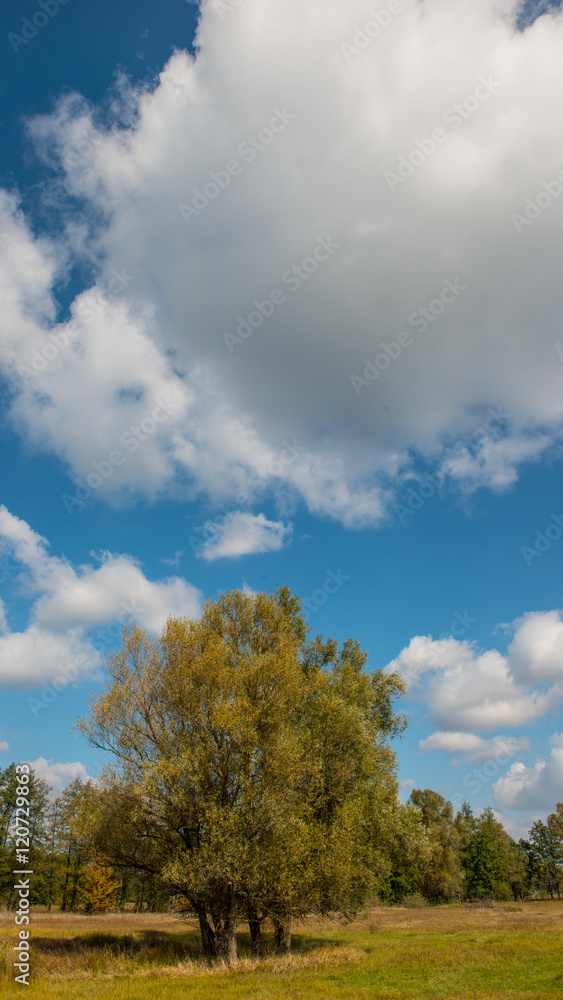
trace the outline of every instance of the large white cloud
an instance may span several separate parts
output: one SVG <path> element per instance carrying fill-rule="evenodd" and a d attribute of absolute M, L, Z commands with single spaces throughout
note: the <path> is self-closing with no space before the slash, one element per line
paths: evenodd
<path fill-rule="evenodd" d="M 563 137 L 558 123 L 563 92 L 563 18 L 545 15 L 522 34 L 514 28 L 517 0 L 402 0 L 376 23 L 365 1 L 248 0 L 222 10 L 209 0 L 203 4 L 195 58 L 179 51 L 170 59 L 154 92 L 126 98 L 129 123 L 103 133 L 95 113 L 74 97 L 32 128 L 42 156 L 64 169 L 61 203 L 65 240 L 36 241 L 9 197 L 3 195 L 0 282 L 7 301 L 0 359 L 14 379 L 13 419 L 37 445 L 54 450 L 82 481 L 89 477 L 96 495 L 204 490 L 215 497 L 255 494 L 256 475 L 304 499 L 310 508 L 355 524 L 378 521 L 418 457 L 433 463 L 444 480 L 470 490 L 482 484 L 501 489 L 513 482 L 522 463 L 538 458 L 561 434 L 561 363 L 555 349 L 561 301 L 555 271 L 563 206 L 556 178 L 563 167 Z M 73 335 L 37 376 L 20 373 L 44 347 L 56 313 L 49 290 L 76 257 L 96 263 L 98 278 L 72 305 Z M 297 439 L 301 450 L 292 462 L 272 471 L 285 439 Z M 501 406 L 509 419 L 486 426 L 488 408 Z M 354 387 L 349 376 L 364 373 L 373 383 Z M 52 330 L 64 344 L 68 323 Z"/>
<path fill-rule="evenodd" d="M 67 683 L 95 671 L 124 626 L 136 624 L 152 632 L 159 632 L 169 616 L 199 617 L 202 594 L 179 576 L 152 583 L 147 579 L 137 561 L 130 556 L 102 553 L 97 565 L 85 565 L 75 568 L 66 560 L 49 554 L 47 542 L 24 521 L 16 517 L 3 506 L 0 510 L 0 548 L 8 549 L 22 570 L 16 582 L 24 595 L 34 597 L 26 630 L 13 632 L 6 621 L 0 635 L 0 683 L 29 688 L 60 677 Z M 113 631 L 101 630 L 93 634 L 95 627 L 112 625 Z"/>
<path fill-rule="evenodd" d="M 520 621 L 516 622 L 517 630 L 510 647 L 510 662 L 513 675 L 519 681 L 526 684 L 560 682 L 563 675 L 563 622 L 557 610 L 546 613 L 529 614 Z"/>
<path fill-rule="evenodd" d="M 493 793 L 496 805 L 500 808 L 531 810 L 536 809 L 554 811 L 555 803 L 562 800 L 563 778 L 563 734 L 555 734 L 551 739 L 551 749 L 549 759 L 539 758 L 531 768 L 520 762 L 515 762 L 506 775 L 498 780 L 493 786 Z"/>
<path fill-rule="evenodd" d="M 563 658 L 558 656 L 563 628 L 561 611 L 529 613 L 513 623 L 514 636 L 505 656 L 495 649 L 481 651 L 476 644 L 451 638 L 435 640 L 430 636 L 416 636 L 385 669 L 399 672 L 408 684 L 412 698 L 426 703 L 433 721 L 443 730 L 426 740 L 422 750 L 439 749 L 467 752 L 480 749 L 478 738 L 470 734 L 526 724 L 557 710 L 563 701 Z"/>

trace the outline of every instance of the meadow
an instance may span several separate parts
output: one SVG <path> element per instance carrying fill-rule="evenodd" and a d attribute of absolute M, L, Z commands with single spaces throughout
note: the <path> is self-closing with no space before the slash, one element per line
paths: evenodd
<path fill-rule="evenodd" d="M 200 956 L 195 923 L 164 914 L 109 914 L 97 916 L 33 912 L 31 924 L 31 981 L 29 987 L 14 982 L 13 956 L 16 933 L 12 913 L 0 913 L 0 995 L 9 999 L 32 994 L 51 1000 L 203 1000 L 242 998 L 250 1000 L 354 1000 L 358 998 L 468 1000 L 472 998 L 534 1000 L 563 995 L 563 901 L 527 901 L 479 907 L 461 904 L 419 909 L 379 907 L 349 922 L 312 918 L 295 928 L 293 952 L 287 956 L 270 955 L 255 963 L 249 957 L 249 938 L 242 927 L 239 937 L 239 962 L 232 968 L 208 965 Z"/>

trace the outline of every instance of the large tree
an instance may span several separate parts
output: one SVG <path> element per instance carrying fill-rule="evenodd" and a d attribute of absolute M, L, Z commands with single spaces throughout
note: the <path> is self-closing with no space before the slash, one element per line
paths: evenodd
<path fill-rule="evenodd" d="M 556 803 L 556 811 L 547 816 L 547 825 L 555 839 L 558 840 L 563 850 L 563 802 Z"/>
<path fill-rule="evenodd" d="M 528 858 L 528 868 L 530 883 L 540 890 L 548 892 L 553 899 L 555 891 L 560 898 L 560 887 L 563 876 L 563 845 L 561 837 L 562 823 L 560 810 L 562 804 L 558 804 L 558 812 L 549 816 L 546 824 L 539 820 L 534 823 L 529 832 L 527 841 L 522 841 L 521 845 Z"/>
<path fill-rule="evenodd" d="M 20 780 L 21 768 L 26 766 L 13 763 L 0 773 L 0 894 L 4 897 L 5 905 L 9 908 L 15 900 L 13 870 L 22 866 L 17 862 L 16 849 L 18 843 L 29 848 L 28 860 L 29 866 L 37 874 L 31 885 L 31 902 L 36 903 L 40 900 L 44 875 L 44 853 L 46 812 L 48 801 L 48 784 L 30 769 L 28 781 L 23 784 Z M 26 819 L 17 820 L 18 808 L 24 800 L 29 804 L 18 813 Z M 16 837 L 16 828 L 20 831 Z M 17 837 L 24 837 L 21 842 Z"/>
<path fill-rule="evenodd" d="M 91 839 L 115 869 L 151 872 L 188 901 L 189 908 L 198 915 L 204 951 L 231 962 L 236 956 L 236 926 L 243 919 L 249 922 L 253 953 L 260 954 L 262 924 L 267 917 L 274 921 L 279 948 L 289 948 L 291 919 L 316 909 L 324 912 L 360 905 L 378 886 L 380 852 L 373 836 L 373 819 L 380 803 L 396 793 L 394 757 L 388 739 L 403 730 L 405 721 L 394 714 L 391 702 L 404 689 L 399 676 L 365 673 L 367 656 L 352 639 L 339 648 L 334 640 L 309 639 L 299 600 L 285 587 L 272 595 L 231 592 L 205 604 L 200 621 L 171 618 L 158 641 L 137 628 L 125 632 L 121 650 L 109 659 L 107 688 L 92 704 L 90 718 L 79 723 L 92 744 L 113 754 L 98 794 Z"/>
<path fill-rule="evenodd" d="M 422 893 L 426 874 L 432 858 L 432 849 L 427 828 L 422 821 L 420 810 L 410 802 L 403 804 L 390 800 L 386 812 L 379 807 L 374 817 L 377 827 L 377 843 L 382 850 L 383 856 L 380 866 L 383 877 L 379 895 L 386 902 L 399 903 L 406 897 Z M 383 865 L 387 862 L 387 871 Z"/>
<path fill-rule="evenodd" d="M 512 848 L 516 846 L 495 816 L 491 807 L 487 807 L 476 821 L 474 830 L 464 855 L 463 860 L 466 876 L 466 895 L 470 898 L 508 899 L 513 894 L 512 881 L 516 871 L 516 856 Z"/>
<path fill-rule="evenodd" d="M 463 891 L 463 875 L 460 856 L 460 845 L 462 841 L 462 833 L 459 823 L 455 823 L 452 804 L 431 789 L 420 790 L 415 788 L 411 793 L 410 800 L 420 811 L 421 819 L 428 833 L 429 855 L 423 874 L 422 890 L 425 897 L 436 903 L 455 898 L 460 899 Z"/>

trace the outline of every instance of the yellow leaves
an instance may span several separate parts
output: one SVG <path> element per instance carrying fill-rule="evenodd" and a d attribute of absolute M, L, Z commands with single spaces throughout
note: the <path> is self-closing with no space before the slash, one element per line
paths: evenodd
<path fill-rule="evenodd" d="M 206 603 L 200 621 L 170 618 L 157 642 L 137 627 L 126 631 L 121 649 L 107 660 L 107 687 L 96 699 L 82 729 L 92 743 L 110 751 L 118 762 L 115 775 L 106 785 L 104 836 L 122 857 L 150 857 L 150 864 L 185 894 L 194 893 L 205 903 L 234 892 L 249 896 L 274 913 L 315 904 L 315 892 L 335 904 L 339 892 L 355 896 L 371 878 L 365 859 L 374 853 L 365 845 L 370 829 L 369 812 L 394 786 L 395 757 L 385 742 L 395 723 L 390 703 L 399 686 L 393 678 L 372 678 L 365 672 L 366 654 L 353 639 L 340 650 L 333 640 L 305 643 L 307 632 L 298 600 L 285 587 L 272 594 L 247 595 L 236 589 Z M 112 822 L 121 816 L 122 826 L 112 834 Z"/>
<path fill-rule="evenodd" d="M 119 887 L 119 882 L 116 878 L 107 860 L 102 857 L 98 857 L 86 867 L 83 884 L 80 894 L 81 900 L 88 913 L 104 913 L 112 907 L 115 901 Z"/>

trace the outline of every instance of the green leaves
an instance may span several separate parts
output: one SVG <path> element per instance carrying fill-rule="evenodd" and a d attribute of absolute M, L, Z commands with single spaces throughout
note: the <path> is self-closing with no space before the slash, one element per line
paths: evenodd
<path fill-rule="evenodd" d="M 113 864 L 148 866 L 188 899 L 198 914 L 210 914 L 221 938 L 230 920 L 251 912 L 255 923 L 267 915 L 283 921 L 314 909 L 325 910 L 358 905 L 376 885 L 371 816 L 383 789 L 396 800 L 395 758 L 386 741 L 405 726 L 393 713 L 392 700 L 404 690 L 398 677 L 367 674 L 367 654 L 351 639 L 339 649 L 335 640 L 310 639 L 298 598 L 282 587 L 273 594 L 248 595 L 235 590 L 205 604 L 201 620 L 170 619 L 156 644 L 138 628 L 126 632 L 122 649 L 108 660 L 108 685 L 80 727 L 92 744 L 110 751 L 117 764 L 99 794 L 95 837 Z"/>

